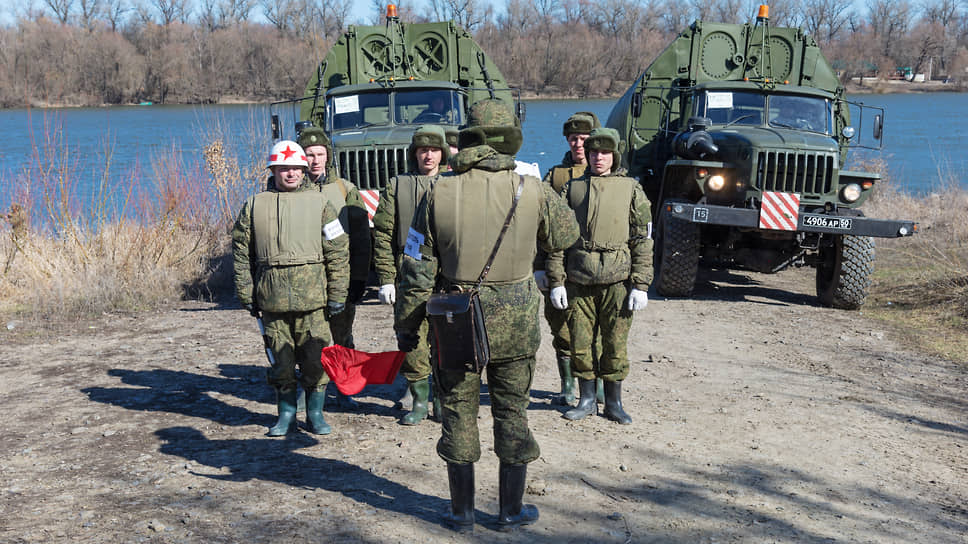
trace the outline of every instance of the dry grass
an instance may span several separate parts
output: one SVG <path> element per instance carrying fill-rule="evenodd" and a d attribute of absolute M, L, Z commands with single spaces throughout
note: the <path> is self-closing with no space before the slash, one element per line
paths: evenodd
<path fill-rule="evenodd" d="M 898 239 L 878 239 L 875 280 L 865 313 L 898 323 L 910 342 L 950 360 L 968 363 L 968 223 L 965 219 L 965 212 L 968 208 L 968 191 L 959 187 L 954 177 L 951 182 L 924 196 L 914 196 L 902 193 L 888 181 L 879 187 L 874 199 L 866 204 L 865 211 L 869 217 L 912 219 L 919 223 L 919 232 L 914 237 Z"/>
<path fill-rule="evenodd" d="M 193 164 L 182 164 L 177 147 L 150 158 L 151 179 L 162 180 L 147 187 L 137 171 L 118 175 L 111 170 L 110 150 L 105 153 L 105 169 L 94 182 L 93 199 L 82 203 L 77 188 L 80 184 L 76 158 L 66 146 L 58 128 L 49 126 L 45 141 L 36 145 L 34 156 L 8 186 L 19 188 L 9 209 L 0 216 L 0 313 L 43 319 L 72 320 L 96 314 L 150 309 L 186 296 L 211 298 L 216 290 L 231 288 L 227 264 L 228 233 L 242 199 L 264 183 L 264 172 L 249 165 L 263 161 L 261 155 L 245 161 L 225 151 L 218 126 L 208 132 L 216 138 L 199 160 Z"/>

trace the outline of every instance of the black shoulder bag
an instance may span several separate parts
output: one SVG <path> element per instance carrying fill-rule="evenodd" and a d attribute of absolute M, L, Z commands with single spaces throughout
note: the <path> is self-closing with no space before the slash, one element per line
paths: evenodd
<path fill-rule="evenodd" d="M 479 297 L 479 290 L 491 266 L 509 226 L 523 191 L 524 177 L 519 175 L 520 179 L 510 210 L 492 251 L 473 289 L 447 293 L 433 293 L 426 304 L 426 312 L 429 323 L 431 342 L 435 352 L 438 367 L 445 370 L 462 371 L 481 373 L 490 360 L 489 342 L 483 313 Z"/>

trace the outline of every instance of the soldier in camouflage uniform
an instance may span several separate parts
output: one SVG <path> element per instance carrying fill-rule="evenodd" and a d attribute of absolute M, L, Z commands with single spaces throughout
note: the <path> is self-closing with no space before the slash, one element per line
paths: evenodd
<path fill-rule="evenodd" d="M 335 170 L 331 142 L 321 127 L 308 127 L 299 132 L 298 143 L 305 149 L 309 166 L 308 177 L 328 199 L 338 211 L 341 223 L 349 238 L 350 266 L 350 281 L 344 311 L 331 319 L 330 326 L 334 343 L 350 348 L 355 348 L 352 331 L 356 313 L 356 305 L 364 298 L 369 271 L 371 252 L 371 243 L 368 214 L 358 189 L 354 184 L 339 177 Z M 355 401 L 337 391 L 337 399 L 344 408 L 355 407 Z"/>
<path fill-rule="evenodd" d="M 567 325 L 567 311 L 556 310 L 550 302 L 549 289 L 545 267 L 545 254 L 539 250 L 535 266 L 535 279 L 538 286 L 544 293 L 544 315 L 552 334 L 561 385 L 561 393 L 557 400 L 560 405 L 570 405 L 575 401 L 574 378 L 571 371 L 570 343 Z M 584 142 L 593 129 L 601 127 L 598 118 L 592 112 L 577 112 L 568 118 L 563 125 L 563 135 L 570 146 L 561 163 L 548 171 L 542 182 L 549 184 L 560 196 L 569 180 L 584 175 L 587 164 L 584 149 Z"/>
<path fill-rule="evenodd" d="M 617 131 L 610 128 L 600 128 L 593 130 L 584 144 L 589 164 L 585 176 L 570 180 L 564 191 L 565 199 L 574 210 L 581 229 L 581 239 L 566 252 L 564 267 L 559 261 L 561 255 L 549 255 L 548 266 L 552 304 L 560 310 L 570 306 L 568 328 L 571 335 L 572 369 L 579 381 L 580 400 L 575 408 L 565 413 L 567 419 L 578 420 L 597 412 L 594 378 L 599 377 L 604 381 L 604 412 L 607 417 L 622 424 L 631 424 L 631 419 L 621 405 L 621 384 L 628 374 L 627 340 L 633 312 L 647 306 L 647 290 L 652 279 L 652 252 L 650 204 L 637 181 L 624 175 L 626 170 L 620 168 L 621 140 Z M 597 369 L 592 356 L 595 329 L 601 334 L 602 348 Z"/>
<path fill-rule="evenodd" d="M 491 358 L 486 370 L 494 427 L 494 450 L 500 461 L 499 478 L 499 527 L 506 530 L 535 521 L 539 517 L 535 506 L 522 504 L 528 463 L 539 457 L 539 448 L 528 427 L 526 410 L 535 367 L 535 355 L 540 341 L 538 315 L 540 296 L 531 272 L 537 244 L 550 254 L 559 253 L 577 239 L 578 231 L 574 215 L 561 198 L 536 178 L 514 174 L 514 155 L 522 144 L 520 125 L 507 103 L 489 98 L 471 106 L 468 127 L 460 132 L 460 150 L 452 162 L 454 174 L 442 175 L 417 209 L 401 265 L 399 295 L 395 309 L 395 324 L 400 350 L 412 350 L 419 340 L 417 332 L 425 317 L 425 303 L 435 289 L 473 288 L 504 223 L 520 181 L 524 179 L 523 192 L 509 228 L 479 294 L 488 329 Z M 474 522 L 474 464 L 481 456 L 477 419 L 479 409 L 481 377 L 475 372 L 437 368 L 434 373 L 442 403 L 442 435 L 437 445 L 437 454 L 447 462 L 452 508 L 444 517 L 460 531 L 472 529 Z"/>
<path fill-rule="evenodd" d="M 451 157 L 444 130 L 439 125 L 426 125 L 418 128 L 414 133 L 408 153 L 411 173 L 397 176 L 391 179 L 382 193 L 374 220 L 374 266 L 380 286 L 379 292 L 380 302 L 393 305 L 396 299 L 397 272 L 415 210 L 427 190 L 431 188 L 436 179 L 440 169 Z M 400 419 L 403 425 L 415 425 L 427 417 L 430 388 L 428 381 L 431 371 L 430 349 L 427 339 L 428 324 L 425 319 L 420 325 L 418 332 L 419 340 L 416 348 L 407 354 L 400 371 L 407 380 L 412 399 L 412 410 Z M 435 416 L 440 414 L 435 404 Z"/>
<path fill-rule="evenodd" d="M 267 382 L 276 389 L 279 418 L 268 434 L 272 436 L 283 436 L 296 428 L 297 364 L 301 373 L 299 381 L 307 394 L 307 422 L 309 430 L 316 434 L 328 434 L 331 430 L 322 413 L 325 397 L 325 387 L 329 380 L 321 365 L 321 350 L 332 342 L 327 319 L 342 312 L 349 278 L 348 242 L 335 209 L 305 176 L 307 161 L 303 150 L 293 141 L 281 141 L 273 146 L 269 159 L 274 185 L 271 189 L 248 198 L 242 207 L 232 232 L 235 288 L 241 303 L 253 316 L 263 319 L 268 346 L 274 356 L 275 364 L 267 370 Z"/>

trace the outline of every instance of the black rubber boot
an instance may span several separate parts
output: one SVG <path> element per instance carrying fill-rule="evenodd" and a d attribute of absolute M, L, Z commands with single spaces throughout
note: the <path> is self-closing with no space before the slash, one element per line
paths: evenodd
<path fill-rule="evenodd" d="M 430 390 L 430 386 L 426 378 L 415 382 L 410 382 L 409 386 L 413 399 L 413 405 L 412 410 L 401 418 L 400 422 L 404 425 L 415 425 L 427 417 L 428 413 L 428 405 Z"/>
<path fill-rule="evenodd" d="M 605 398 L 603 382 L 602 378 L 596 378 L 596 401 L 598 404 L 602 404 L 605 402 Z"/>
<path fill-rule="evenodd" d="M 587 380 L 578 378 L 580 398 L 578 404 L 575 408 L 564 413 L 564 418 L 574 421 L 582 419 L 590 415 L 597 414 L 598 409 L 595 396 L 596 384 L 596 380 L 592 379 Z"/>
<path fill-rule="evenodd" d="M 306 393 L 306 413 L 308 430 L 314 434 L 321 435 L 331 434 L 331 427 L 326 421 L 324 417 L 323 412 L 326 394 L 325 389 L 318 391 L 310 391 Z"/>
<path fill-rule="evenodd" d="M 557 404 L 562 405 L 571 405 L 575 400 L 575 387 L 574 378 L 571 371 L 571 358 L 566 355 L 558 355 L 557 362 L 561 385 L 561 392 L 559 396 L 556 400 Z"/>
<path fill-rule="evenodd" d="M 527 469 L 527 464 L 508 464 L 501 462 L 499 469 L 499 507 L 500 511 L 497 524 L 500 531 L 510 531 L 517 527 L 535 522 L 540 517 L 536 506 L 522 503 L 525 488 Z"/>
<path fill-rule="evenodd" d="M 604 415 L 609 419 L 624 425 L 631 424 L 632 419 L 623 409 L 621 397 L 621 381 L 605 382 L 604 387 L 605 398 Z"/>
<path fill-rule="evenodd" d="M 448 476 L 451 499 L 451 510 L 443 515 L 445 522 L 460 533 L 472 532 L 475 521 L 474 502 L 475 490 L 474 463 L 464 464 L 447 463 Z"/>
<path fill-rule="evenodd" d="M 432 401 L 432 407 L 433 409 L 431 417 L 432 420 L 438 422 L 442 422 L 442 405 L 440 397 L 436 385 L 434 385 L 433 376 L 431 376 L 431 381 L 432 385 L 431 389 Z"/>
<path fill-rule="evenodd" d="M 298 392 L 296 388 L 284 392 L 276 390 L 277 395 L 278 419 L 277 423 L 268 431 L 267 436 L 283 436 L 288 433 L 296 430 L 297 424 L 295 416 Z"/>

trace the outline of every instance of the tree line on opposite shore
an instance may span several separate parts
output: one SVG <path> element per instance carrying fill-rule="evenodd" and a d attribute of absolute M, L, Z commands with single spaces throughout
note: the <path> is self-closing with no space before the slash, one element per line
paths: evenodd
<path fill-rule="evenodd" d="M 0 29 L 0 107 L 156 103 L 214 103 L 228 101 L 261 102 L 299 96 L 331 43 L 351 24 L 382 24 L 384 0 L 371 0 L 370 20 L 349 21 L 351 0 L 42 0 L 11 15 L 16 21 Z M 503 72 L 508 81 L 529 96 L 617 96 L 679 32 L 695 20 L 742 23 L 755 18 L 757 2 L 746 0 L 504 0 L 497 10 L 489 0 L 424 0 L 422 5 L 406 0 L 398 3 L 401 20 L 415 22 L 452 19 L 470 32 Z M 816 39 L 845 82 L 859 77 L 894 78 L 904 71 L 944 79 L 957 89 L 968 85 L 968 0 L 866 0 L 861 7 L 851 0 L 774 0 L 770 5 L 771 25 L 800 27 Z"/>

